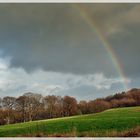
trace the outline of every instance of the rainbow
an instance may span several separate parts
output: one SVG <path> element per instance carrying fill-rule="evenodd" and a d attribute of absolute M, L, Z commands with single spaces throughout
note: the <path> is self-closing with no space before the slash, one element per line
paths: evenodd
<path fill-rule="evenodd" d="M 80 15 L 88 25 L 91 29 L 91 30 L 97 34 L 97 36 L 102 43 L 110 58 L 114 66 L 117 71 L 119 76 L 122 80 L 123 82 L 123 86 L 124 90 L 128 90 L 129 88 L 128 83 L 128 79 L 126 78 L 123 66 L 121 63 L 121 61 L 120 61 L 118 56 L 117 58 L 117 55 L 113 49 L 104 35 L 100 29 L 97 25 L 95 21 L 94 22 L 93 17 L 91 18 L 88 13 L 88 10 L 86 8 L 79 4 L 73 4 L 73 6 L 77 11 L 78 9 L 78 11 Z"/>

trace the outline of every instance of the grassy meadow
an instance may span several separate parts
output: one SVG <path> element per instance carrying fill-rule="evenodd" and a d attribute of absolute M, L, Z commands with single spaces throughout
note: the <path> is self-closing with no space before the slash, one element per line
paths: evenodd
<path fill-rule="evenodd" d="M 27 122 L 23 123 L 0 126 L 0 137 L 10 137 L 31 136 L 73 136 L 71 137 L 76 136 L 80 137 L 85 136 L 93 137 L 108 136 L 120 136 L 127 131 L 137 127 L 140 126 L 140 107 L 125 107 L 127 108 L 122 108 L 110 109 L 100 113 L 84 115 L 80 115 L 71 117 L 67 117 L 54 119 L 43 120 L 39 121 Z"/>

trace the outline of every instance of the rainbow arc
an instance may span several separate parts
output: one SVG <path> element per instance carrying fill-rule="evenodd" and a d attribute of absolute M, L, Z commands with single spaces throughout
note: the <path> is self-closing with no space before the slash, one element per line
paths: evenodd
<path fill-rule="evenodd" d="M 117 54 L 111 46 L 109 42 L 98 26 L 94 20 L 93 17 L 91 18 L 88 13 L 88 11 L 83 5 L 79 4 L 73 4 L 73 7 L 78 11 L 80 15 L 83 19 L 88 25 L 94 33 L 96 33 L 97 36 L 103 45 L 103 46 L 107 52 L 112 62 L 112 63 L 117 71 L 119 76 L 123 81 L 123 84 L 124 90 L 128 90 L 129 88 L 128 83 L 128 79 L 126 78 L 123 66 L 121 63 L 121 61 L 120 61 L 118 56 L 117 55 Z"/>

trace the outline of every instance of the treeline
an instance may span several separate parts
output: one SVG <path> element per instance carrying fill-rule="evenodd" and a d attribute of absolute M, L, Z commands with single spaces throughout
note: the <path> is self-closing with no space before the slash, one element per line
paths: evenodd
<path fill-rule="evenodd" d="M 107 109 L 120 107 L 139 106 L 140 104 L 140 89 L 133 89 L 127 92 L 118 93 L 114 95 L 109 96 L 105 98 L 99 98 L 95 100 L 87 101 L 82 100 L 84 101 L 77 102 L 77 100 L 73 97 L 67 96 L 63 97 L 59 96 L 51 95 L 43 97 L 41 94 L 27 93 L 17 98 L 8 96 L 0 99 L 0 125 L 8 124 L 38 120 L 53 118 L 69 116 L 84 114 L 95 113 L 103 111 Z"/>

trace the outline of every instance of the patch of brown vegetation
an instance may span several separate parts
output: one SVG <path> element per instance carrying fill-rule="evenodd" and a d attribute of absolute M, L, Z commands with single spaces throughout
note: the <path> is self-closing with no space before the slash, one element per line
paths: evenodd
<path fill-rule="evenodd" d="M 140 137 L 140 126 L 139 126 L 135 128 L 127 131 L 122 134 L 123 137 Z"/>

